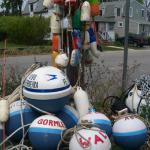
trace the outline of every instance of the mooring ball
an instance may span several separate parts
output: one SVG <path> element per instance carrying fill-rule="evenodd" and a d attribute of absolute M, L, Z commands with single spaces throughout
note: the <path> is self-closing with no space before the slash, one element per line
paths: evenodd
<path fill-rule="evenodd" d="M 98 128 L 93 128 L 89 129 L 82 129 L 76 132 L 72 137 L 69 144 L 69 150 L 86 150 L 84 149 L 89 150 L 109 150 L 111 149 L 111 145 L 110 141 L 108 137 L 103 131 Z"/>
<path fill-rule="evenodd" d="M 104 114 L 97 112 L 90 112 L 84 116 L 80 118 L 79 123 L 86 122 L 92 123 L 94 126 L 94 124 L 98 126 L 100 129 L 104 130 L 109 137 L 111 136 L 112 131 L 112 127 L 111 122 L 108 117 L 107 118 Z"/>
<path fill-rule="evenodd" d="M 6 124 L 6 130 L 7 136 L 8 136 L 18 129 L 18 128 L 22 127 L 22 124 L 26 125 L 29 124 L 35 119 L 39 116 L 39 114 L 33 110 L 27 105 L 26 101 L 23 101 L 19 100 L 14 102 L 12 102 L 14 103 L 10 104 L 10 107 L 9 118 Z M 23 135 L 23 129 L 20 130 L 16 133 L 13 135 L 11 139 L 13 140 L 20 141 L 22 139 Z M 25 127 L 25 132 L 30 127 L 28 126 L 29 127 Z M 21 116 L 22 113 L 22 118 Z"/>
<path fill-rule="evenodd" d="M 61 119 L 64 123 L 68 129 L 73 127 L 74 126 L 78 123 L 79 115 L 77 111 L 72 107 L 68 105 L 66 105 L 63 109 L 63 110 L 58 113 L 57 112 L 57 117 Z"/>
<path fill-rule="evenodd" d="M 43 115 L 33 121 L 29 129 L 29 141 L 30 141 L 32 146 L 37 150 L 56 150 L 58 144 L 61 139 L 61 135 L 62 133 L 65 129 L 66 128 L 63 122 L 58 118 L 52 115 Z"/>
<path fill-rule="evenodd" d="M 42 67 L 37 69 L 30 74 L 27 78 L 24 83 L 23 91 L 23 95 L 25 96 L 27 101 L 33 105 L 43 110 L 50 112 L 57 112 L 61 110 L 69 100 L 72 92 L 72 88 L 68 79 L 66 75 L 60 70 L 54 67 L 50 66 L 45 66 L 47 67 Z"/>
<path fill-rule="evenodd" d="M 133 116 L 128 116 L 123 118 L 122 118 L 118 120 L 114 123 L 113 130 L 113 135 L 115 142 L 123 148 L 129 150 L 136 150 L 140 148 L 145 142 L 147 138 L 148 133 L 147 128 L 143 121 Z"/>

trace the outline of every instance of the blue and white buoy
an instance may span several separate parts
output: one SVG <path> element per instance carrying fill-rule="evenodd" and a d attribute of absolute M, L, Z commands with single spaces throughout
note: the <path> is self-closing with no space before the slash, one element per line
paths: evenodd
<path fill-rule="evenodd" d="M 64 123 L 68 129 L 73 127 L 74 126 L 78 123 L 79 115 L 77 111 L 72 107 L 68 105 L 66 105 L 63 109 L 62 111 L 57 114 L 57 117 L 61 119 Z"/>
<path fill-rule="evenodd" d="M 127 150 L 136 150 L 140 148 L 146 141 L 148 133 L 147 128 L 143 121 L 133 116 L 129 116 L 120 119 L 115 122 L 113 128 L 113 136 L 116 143 L 123 148 Z"/>
<path fill-rule="evenodd" d="M 37 69 L 30 74 L 25 81 L 23 89 L 23 94 L 26 98 L 27 101 L 33 105 L 43 110 L 50 112 L 57 112 L 63 109 L 63 108 L 68 101 L 69 101 L 71 93 L 72 93 L 72 88 L 68 79 L 66 75 L 60 70 L 54 67 L 50 66 L 45 66 L 47 67 L 42 67 Z"/>
<path fill-rule="evenodd" d="M 21 113 L 22 111 L 23 123 L 25 125 L 30 124 L 33 120 L 39 116 L 40 115 L 36 112 L 35 112 L 27 105 L 26 101 L 22 101 L 22 103 L 20 100 L 13 102 L 10 106 L 9 118 L 6 124 L 6 130 L 7 136 L 8 136 L 14 132 L 14 131 L 22 126 L 21 119 Z M 11 139 L 13 140 L 20 141 L 22 139 L 23 135 L 23 129 L 22 129 L 17 132 L 17 133 L 13 135 Z M 26 126 L 25 131 L 29 128 L 27 127 Z"/>
<path fill-rule="evenodd" d="M 112 131 L 112 127 L 111 122 L 108 117 L 107 117 L 103 114 L 98 112 L 94 112 L 94 110 L 92 110 L 92 111 L 85 115 L 86 116 L 81 117 L 79 123 L 86 122 L 87 122 L 97 125 L 100 129 L 104 130 L 109 137 L 111 136 Z"/>
<path fill-rule="evenodd" d="M 61 135 L 62 133 L 65 129 L 66 128 L 63 122 L 58 118 L 52 115 L 44 115 L 40 117 L 39 117 L 33 121 L 29 129 L 29 141 L 30 141 L 32 146 L 37 150 L 56 150 L 58 144 L 61 139 Z"/>

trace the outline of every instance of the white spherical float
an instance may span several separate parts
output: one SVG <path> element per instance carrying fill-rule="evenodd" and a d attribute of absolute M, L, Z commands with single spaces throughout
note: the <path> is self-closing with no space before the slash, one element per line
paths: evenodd
<path fill-rule="evenodd" d="M 129 116 L 122 118 L 116 121 L 113 126 L 113 136 L 116 143 L 121 147 L 128 150 L 136 150 L 140 148 L 145 142 L 147 138 L 148 133 L 147 128 L 143 121 L 133 116 Z"/>
<path fill-rule="evenodd" d="M 102 131 L 98 128 L 93 128 L 89 129 L 82 129 L 77 132 L 79 133 L 75 133 L 72 137 L 69 144 L 69 150 L 86 150 L 84 149 L 89 150 L 110 150 L 111 148 L 111 144 L 109 139 L 107 135 Z"/>
<path fill-rule="evenodd" d="M 137 89 L 136 85 L 135 87 L 132 88 L 129 92 L 126 99 L 126 104 L 127 106 L 130 110 L 132 112 L 140 113 L 141 109 L 140 111 L 141 106 L 146 106 L 146 103 L 144 99 L 142 99 L 142 94 L 141 90 Z"/>
<path fill-rule="evenodd" d="M 79 115 L 77 111 L 72 107 L 68 105 L 66 105 L 63 109 L 63 110 L 56 114 L 58 118 L 60 118 L 64 123 L 68 129 L 73 127 L 73 126 L 77 125 L 79 117 Z"/>
<path fill-rule="evenodd" d="M 88 113 L 82 117 L 80 118 L 79 123 L 86 122 L 92 123 L 94 126 L 94 124 L 98 126 L 100 129 L 104 130 L 109 137 L 111 136 L 112 131 L 112 127 L 111 122 L 108 117 L 107 118 L 104 114 L 97 112 L 96 113 L 93 109 L 92 111 Z"/>
<path fill-rule="evenodd" d="M 0 144 L 3 140 L 3 127 L 1 123 L 0 124 Z"/>
<path fill-rule="evenodd" d="M 61 139 L 61 135 L 62 133 L 66 128 L 63 122 L 58 118 L 52 115 L 44 115 L 34 120 L 31 125 L 29 129 L 29 134 L 28 132 L 29 137 L 29 141 L 30 141 L 32 146 L 37 150 L 56 150 L 58 144 Z"/>
<path fill-rule="evenodd" d="M 66 75 L 60 70 L 54 67 L 50 66 L 45 66 L 47 67 L 42 67 L 37 69 L 30 74 L 26 79 L 24 83 L 23 91 L 23 95 L 25 96 L 27 101 L 33 105 L 43 110 L 50 112 L 57 112 L 61 110 L 69 100 L 72 92 L 72 88 L 68 79 Z"/>
<path fill-rule="evenodd" d="M 27 105 L 26 101 L 23 101 L 19 100 L 17 101 L 16 101 L 11 104 L 10 105 L 9 119 L 8 120 L 6 123 L 6 130 L 7 136 L 8 136 L 18 129 L 18 128 L 22 127 L 22 124 L 25 125 L 29 124 L 35 119 L 39 116 L 39 114 L 33 110 Z M 23 135 L 23 129 L 21 129 L 13 135 L 11 139 L 11 140 L 20 141 L 22 139 Z M 29 127 L 29 126 L 24 128 L 26 132 Z M 22 118 L 21 116 L 22 113 Z"/>

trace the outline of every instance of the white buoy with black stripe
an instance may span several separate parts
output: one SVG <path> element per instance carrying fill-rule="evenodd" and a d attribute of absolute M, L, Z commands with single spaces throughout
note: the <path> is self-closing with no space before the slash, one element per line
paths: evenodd
<path fill-rule="evenodd" d="M 46 66 L 37 69 L 30 74 L 26 79 L 24 83 L 23 91 L 23 95 L 25 96 L 27 101 L 33 105 L 43 110 L 50 112 L 57 112 L 63 109 L 63 108 L 68 101 L 69 101 L 71 93 L 72 93 L 72 88 L 66 74 L 57 68 L 55 67 L 50 66 Z"/>

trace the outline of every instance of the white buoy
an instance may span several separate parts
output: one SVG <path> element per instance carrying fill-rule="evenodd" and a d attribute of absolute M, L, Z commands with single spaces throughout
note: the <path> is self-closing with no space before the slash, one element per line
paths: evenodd
<path fill-rule="evenodd" d="M 44 0 L 43 2 L 43 6 L 47 8 L 51 8 L 52 7 L 54 3 L 53 0 Z"/>
<path fill-rule="evenodd" d="M 131 110 L 130 111 L 138 113 L 139 110 L 140 112 L 140 107 L 142 106 L 146 106 L 146 103 L 144 99 L 141 99 L 141 93 L 142 95 L 141 90 L 138 90 L 136 84 L 130 91 L 128 94 L 127 98 L 126 99 L 126 103 L 127 107 Z"/>
<path fill-rule="evenodd" d="M 0 122 L 6 122 L 8 120 L 9 112 L 9 105 L 7 100 L 2 99 L 1 101 L 0 99 Z"/>
<path fill-rule="evenodd" d="M 80 51 L 78 49 L 74 49 L 71 54 L 70 64 L 71 66 L 75 66 L 79 65 L 80 61 Z"/>
<path fill-rule="evenodd" d="M 77 89 L 74 95 L 74 99 L 76 107 L 80 117 L 84 116 L 85 115 L 89 112 L 90 104 L 89 99 L 87 94 L 84 90 L 83 91 L 81 87 L 77 87 Z"/>
<path fill-rule="evenodd" d="M 59 69 L 55 67 L 49 66 L 44 66 L 33 71 L 26 79 L 23 86 L 23 94 L 26 98 L 27 101 L 33 105 L 39 108 L 49 112 L 57 112 L 63 109 L 65 105 L 69 100 L 72 93 L 72 88 L 68 79 L 65 73 Z"/>
<path fill-rule="evenodd" d="M 54 13 L 52 13 L 51 18 L 51 33 L 60 33 L 60 25 L 61 27 L 60 17 Z"/>
<path fill-rule="evenodd" d="M 89 129 L 82 129 L 78 131 L 73 136 L 70 141 L 69 146 L 69 150 L 109 150 L 111 149 L 111 145 L 110 141 L 108 137 L 104 132 L 97 128 L 93 128 Z"/>
<path fill-rule="evenodd" d="M 91 21 L 91 10 L 90 3 L 87 1 L 86 1 L 82 4 L 81 11 L 81 21 Z"/>
<path fill-rule="evenodd" d="M 65 53 L 61 53 L 57 55 L 55 59 L 55 62 L 57 66 L 62 67 L 67 67 L 69 60 L 69 59 Z"/>
<path fill-rule="evenodd" d="M 0 124 L 0 144 L 3 140 L 3 127 L 1 123 Z"/>
<path fill-rule="evenodd" d="M 113 135 L 115 142 L 123 148 L 129 150 L 136 150 L 140 148 L 146 141 L 148 133 L 147 128 L 143 121 L 131 115 L 122 118 L 116 121 L 113 126 Z"/>

